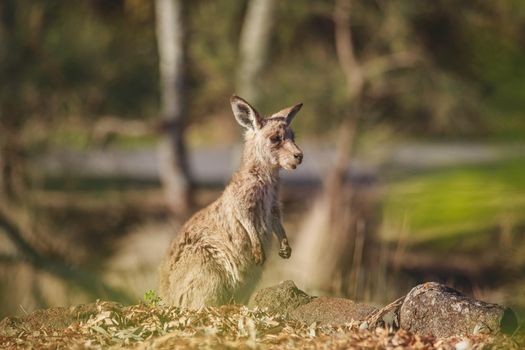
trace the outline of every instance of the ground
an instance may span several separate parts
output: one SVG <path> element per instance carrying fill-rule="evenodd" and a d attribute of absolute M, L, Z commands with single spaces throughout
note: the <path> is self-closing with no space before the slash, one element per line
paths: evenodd
<path fill-rule="evenodd" d="M 508 336 L 491 337 L 484 335 L 438 339 L 432 337 L 415 335 L 402 330 L 395 331 L 382 328 L 368 329 L 366 324 L 350 323 L 340 326 L 306 324 L 286 319 L 278 315 L 273 315 L 263 310 L 253 309 L 238 305 L 231 305 L 218 308 L 205 308 L 195 311 L 154 304 L 158 301 L 154 299 L 148 302 L 130 306 L 123 306 L 114 302 L 99 301 L 95 303 L 67 308 L 53 308 L 34 312 L 24 317 L 10 317 L 0 321 L 0 348 L 11 349 L 118 349 L 122 348 L 137 349 L 184 349 L 188 348 L 215 349 L 339 349 L 348 348 L 393 349 L 397 348 L 418 349 L 480 349 L 489 347 L 493 349 L 519 349 L 523 347 L 522 336 Z"/>

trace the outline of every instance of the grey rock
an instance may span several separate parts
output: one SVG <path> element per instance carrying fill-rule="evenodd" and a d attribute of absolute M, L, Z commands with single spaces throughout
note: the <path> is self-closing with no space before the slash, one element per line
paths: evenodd
<path fill-rule="evenodd" d="M 291 279 L 282 282 L 275 286 L 258 290 L 251 299 L 250 304 L 251 307 L 267 308 L 269 312 L 282 314 L 288 316 L 291 311 L 304 304 L 308 303 L 314 299 L 314 297 L 310 296 L 298 288 Z"/>
<path fill-rule="evenodd" d="M 491 304 L 473 299 L 447 286 L 434 282 L 429 282 L 414 287 L 407 295 L 400 309 L 400 327 L 409 331 L 423 335 L 431 335 L 437 337 L 448 337 L 456 335 L 466 335 L 478 333 L 496 334 L 500 332 L 511 333 L 517 328 L 517 318 L 512 310 L 496 304 Z"/>

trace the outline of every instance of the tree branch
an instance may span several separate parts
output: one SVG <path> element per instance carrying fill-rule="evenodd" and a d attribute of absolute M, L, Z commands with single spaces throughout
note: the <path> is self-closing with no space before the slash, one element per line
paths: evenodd
<path fill-rule="evenodd" d="M 367 62 L 364 66 L 365 76 L 365 80 L 371 80 L 393 70 L 405 68 L 413 66 L 419 60 L 419 56 L 414 52 L 408 51 L 400 52 L 380 57 Z"/>

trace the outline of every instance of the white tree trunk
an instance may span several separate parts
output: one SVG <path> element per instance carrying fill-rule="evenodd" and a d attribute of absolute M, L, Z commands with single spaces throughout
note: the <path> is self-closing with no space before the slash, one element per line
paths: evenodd
<path fill-rule="evenodd" d="M 190 202 L 190 181 L 183 134 L 185 107 L 184 84 L 185 56 L 185 42 L 186 36 L 183 9 L 183 0 L 156 0 L 156 30 L 159 58 L 161 103 L 161 114 L 166 126 L 164 135 L 159 147 L 159 170 L 162 184 L 165 190 L 167 203 L 174 213 L 184 215 L 188 213 Z"/>
<path fill-rule="evenodd" d="M 250 0 L 248 6 L 240 38 L 240 68 L 238 78 L 238 93 L 252 104 L 258 105 L 260 95 L 258 83 L 258 80 L 269 55 L 269 49 L 273 23 L 275 4 L 275 0 Z"/>

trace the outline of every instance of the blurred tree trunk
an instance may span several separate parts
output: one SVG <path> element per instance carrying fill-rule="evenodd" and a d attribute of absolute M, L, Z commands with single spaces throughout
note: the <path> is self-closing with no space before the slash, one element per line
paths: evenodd
<path fill-rule="evenodd" d="M 0 132 L 0 137 L 5 138 L 0 144 L 0 199 L 6 204 L 12 204 L 17 202 L 22 198 L 26 185 L 26 180 L 24 168 L 23 152 L 16 142 L 12 142 L 12 138 L 1 131 Z"/>
<path fill-rule="evenodd" d="M 183 0 L 156 0 L 156 31 L 158 47 L 160 72 L 161 110 L 165 134 L 159 146 L 159 170 L 162 184 L 165 192 L 167 203 L 174 214 L 181 216 L 185 216 L 189 213 L 191 201 L 191 186 L 186 148 L 184 139 L 185 95 L 185 81 L 186 27 Z"/>
<path fill-rule="evenodd" d="M 0 206 L 9 196 L 9 188 L 10 190 L 9 181 L 9 163 L 7 157 L 6 147 L 7 133 L 7 129 L 5 126 L 4 106 L 5 102 L 3 96 L 0 96 L 0 175 Z M 9 12 L 9 8 L 11 4 L 10 1 L 5 1 L 0 4 L 0 69 L 3 71 L 7 65 L 6 61 L 6 52 L 8 48 L 8 45 L 6 41 L 6 33 L 11 28 L 8 28 L 7 20 Z"/>
<path fill-rule="evenodd" d="M 1 204 L 10 205 L 19 201 L 23 196 L 22 192 L 26 189 L 26 181 L 24 161 L 24 148 L 20 140 L 20 134 L 25 121 L 26 117 L 17 112 L 16 102 L 10 99 L 9 88 L 5 85 L 0 98 L 0 200 Z M 16 16 L 17 6 L 16 2 L 11 0 L 7 0 L 0 3 L 0 67 L 1 73 L 7 83 L 11 78 L 11 72 L 14 68 L 15 61 L 8 55 L 14 43 L 13 35 L 17 30 Z M 29 8 L 33 9 L 33 5 Z"/>
<path fill-rule="evenodd" d="M 309 216 L 311 221 L 307 222 L 298 249 L 299 259 L 309 273 L 308 279 L 311 288 L 316 290 L 326 288 L 334 289 L 334 292 L 356 298 L 357 291 L 356 287 L 362 265 L 363 253 L 365 242 L 365 223 L 353 210 L 352 205 L 354 194 L 350 182 L 346 179 L 350 162 L 361 109 L 361 102 L 364 86 L 364 68 L 355 57 L 350 24 L 350 0 L 336 0 L 333 16 L 335 27 L 335 43 L 338 59 L 346 80 L 348 109 L 340 127 L 337 141 L 335 162 L 323 179 L 323 191 L 316 201 Z"/>
<path fill-rule="evenodd" d="M 326 177 L 324 183 L 324 195 L 330 198 L 337 198 L 343 184 L 352 155 L 353 145 L 359 117 L 360 113 L 360 99 L 363 93 L 364 81 L 364 74 L 362 66 L 355 57 L 350 26 L 350 0 L 336 0 L 334 11 L 335 35 L 335 45 L 340 66 L 345 76 L 347 88 L 347 98 L 349 109 L 341 125 L 336 152 L 336 160 L 333 167 Z"/>
<path fill-rule="evenodd" d="M 303 226 L 296 249 L 296 264 L 303 270 L 308 271 L 308 275 L 299 276 L 310 289 L 316 290 L 330 288 L 334 292 L 354 298 L 359 297 L 367 283 L 371 283 L 370 270 L 377 255 L 374 249 L 376 242 L 370 217 L 375 205 L 373 196 L 367 195 L 363 196 L 363 191 L 352 187 L 352 183 L 347 178 L 348 170 L 351 160 L 360 117 L 365 111 L 364 101 L 366 85 L 382 80 L 387 72 L 412 66 L 417 60 L 415 43 L 396 43 L 395 47 L 391 47 L 392 54 L 383 55 L 378 53 L 373 57 L 363 62 L 356 58 L 351 29 L 352 0 L 336 0 L 333 13 L 335 43 L 338 61 L 346 81 L 348 108 L 340 127 L 337 141 L 335 162 L 323 180 L 323 191 L 314 204 Z M 386 46 L 390 48 L 391 38 L 388 34 L 384 39 Z M 386 8 L 386 16 L 392 16 L 393 11 L 390 6 Z M 413 51 L 404 51 L 399 49 L 406 49 L 411 44 Z M 384 25 L 391 23 L 385 20 Z"/>
<path fill-rule="evenodd" d="M 240 68 L 238 74 L 238 93 L 252 104 L 257 105 L 260 99 L 260 90 L 258 85 L 258 81 L 265 63 L 266 63 L 269 55 L 270 43 L 274 18 L 275 0 L 249 0 L 240 39 Z"/>

